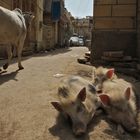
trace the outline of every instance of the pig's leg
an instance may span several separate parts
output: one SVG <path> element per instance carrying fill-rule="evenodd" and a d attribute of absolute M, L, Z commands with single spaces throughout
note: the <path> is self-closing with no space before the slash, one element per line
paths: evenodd
<path fill-rule="evenodd" d="M 117 131 L 119 135 L 124 135 L 126 133 L 122 126 L 120 124 L 118 125 L 117 126 Z"/>

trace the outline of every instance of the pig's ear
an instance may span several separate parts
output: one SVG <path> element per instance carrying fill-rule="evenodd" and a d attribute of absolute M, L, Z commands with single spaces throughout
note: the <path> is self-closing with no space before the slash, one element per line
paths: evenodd
<path fill-rule="evenodd" d="M 114 69 L 109 69 L 106 74 L 107 78 L 110 79 L 111 79 L 114 73 Z"/>
<path fill-rule="evenodd" d="M 64 111 L 63 110 L 59 102 L 51 102 L 51 103 L 56 110 L 60 112 Z"/>
<path fill-rule="evenodd" d="M 103 94 L 99 96 L 102 103 L 105 105 L 109 106 L 110 104 L 110 97 L 108 95 L 104 94 Z"/>
<path fill-rule="evenodd" d="M 129 100 L 130 99 L 131 91 L 130 87 L 128 87 L 125 92 L 125 96 L 126 100 Z"/>
<path fill-rule="evenodd" d="M 86 88 L 84 87 L 79 93 L 77 96 L 78 99 L 83 102 L 84 100 L 85 102 L 86 96 Z"/>

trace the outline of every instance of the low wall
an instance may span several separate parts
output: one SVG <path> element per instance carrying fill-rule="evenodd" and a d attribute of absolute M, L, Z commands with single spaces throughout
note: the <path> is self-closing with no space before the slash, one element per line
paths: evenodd
<path fill-rule="evenodd" d="M 124 51 L 124 55 L 129 55 L 133 57 L 137 57 L 140 53 L 140 46 L 138 49 L 137 46 L 137 23 L 136 25 L 137 13 L 139 11 L 136 11 L 137 7 L 137 1 L 139 0 L 96 0 L 94 1 L 94 5 L 93 22 L 94 22 L 93 27 L 93 31 L 92 36 L 93 34 L 92 40 L 91 55 L 92 59 L 91 57 L 92 62 L 96 59 L 101 59 L 101 57 L 104 51 L 118 51 L 122 50 Z"/>
<path fill-rule="evenodd" d="M 122 50 L 124 51 L 124 55 L 129 55 L 133 57 L 136 57 L 136 48 L 137 50 L 136 45 L 137 45 L 136 38 L 136 32 L 126 32 L 104 31 L 95 31 L 93 35 L 93 43 L 91 53 L 91 60 L 94 61 L 94 60 L 101 59 L 101 57 L 104 51 L 118 51 Z"/>

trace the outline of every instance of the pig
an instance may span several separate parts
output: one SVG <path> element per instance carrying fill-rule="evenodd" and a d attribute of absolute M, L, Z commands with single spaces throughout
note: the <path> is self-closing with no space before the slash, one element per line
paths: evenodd
<path fill-rule="evenodd" d="M 95 71 L 98 72 L 94 75 L 98 76 L 98 83 L 94 84 L 101 90 L 102 90 L 102 92 L 99 96 L 101 100 L 103 106 L 102 106 L 107 113 L 110 119 L 117 123 L 118 125 L 118 129 L 121 125 L 125 130 L 132 132 L 136 131 L 138 127 L 137 124 L 137 116 L 138 110 L 137 112 L 136 94 L 132 85 L 128 82 L 123 79 L 117 77 L 114 73 L 114 69 L 108 69 L 101 67 Z M 107 78 L 102 78 L 105 77 Z M 96 85 L 101 85 L 99 86 Z"/>
<path fill-rule="evenodd" d="M 92 82 L 94 85 L 98 93 L 101 93 L 102 91 L 102 85 L 104 81 L 109 80 L 117 79 L 117 75 L 113 72 L 115 71 L 114 68 L 112 68 L 108 69 L 101 66 L 97 68 L 93 67 L 92 74 Z"/>
<path fill-rule="evenodd" d="M 73 133 L 77 136 L 79 136 L 87 132 L 87 126 L 92 119 L 96 112 L 97 108 L 101 106 L 100 98 L 97 96 L 95 88 L 92 84 L 91 82 L 86 80 L 81 77 L 77 76 L 71 76 L 62 81 L 61 84 L 58 89 L 58 93 L 57 93 L 59 101 L 53 102 L 50 103 L 54 106 L 54 108 L 57 110 L 61 113 L 64 114 L 70 118 L 72 123 L 72 127 Z"/>

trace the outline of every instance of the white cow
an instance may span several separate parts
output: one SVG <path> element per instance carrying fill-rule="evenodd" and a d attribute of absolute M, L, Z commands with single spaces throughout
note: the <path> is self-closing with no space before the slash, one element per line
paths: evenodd
<path fill-rule="evenodd" d="M 7 69 L 10 63 L 10 61 L 12 57 L 12 46 L 16 47 L 17 51 L 18 59 L 18 64 L 19 70 L 24 69 L 22 65 L 21 64 L 21 58 L 23 47 L 27 32 L 27 29 L 31 22 L 34 17 L 32 14 L 26 13 L 24 15 L 20 9 L 16 8 L 16 9 L 12 11 L 7 9 L 0 6 L 0 44 L 7 44 L 8 61 L 7 62 L 4 66 L 3 64 L 3 69 Z"/>

